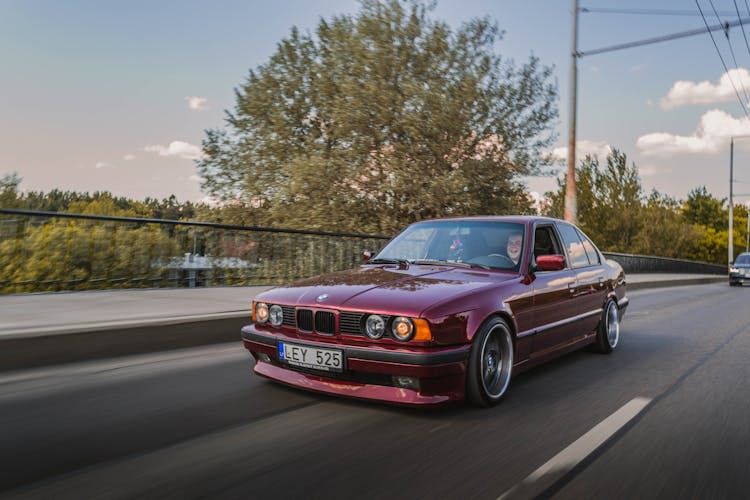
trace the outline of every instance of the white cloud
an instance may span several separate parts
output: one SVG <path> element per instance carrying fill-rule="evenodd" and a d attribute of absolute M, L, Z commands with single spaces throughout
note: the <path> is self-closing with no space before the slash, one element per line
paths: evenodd
<path fill-rule="evenodd" d="M 701 82 L 679 81 L 675 82 L 665 97 L 660 100 L 661 107 L 666 110 L 682 106 L 697 104 L 711 104 L 723 102 L 729 102 L 738 98 L 735 90 L 743 96 L 743 88 L 750 91 L 750 74 L 746 68 L 736 68 L 724 73 L 715 84 L 706 80 Z"/>
<path fill-rule="evenodd" d="M 107 162 L 101 161 L 100 161 L 95 164 L 95 168 L 98 169 L 112 169 L 117 168 L 116 165 L 111 164 Z"/>
<path fill-rule="evenodd" d="M 131 154 L 127 154 L 123 156 L 123 160 L 127 161 L 131 161 L 136 159 L 136 156 Z"/>
<path fill-rule="evenodd" d="M 638 165 L 638 172 L 640 177 L 644 178 L 656 176 L 658 174 L 667 174 L 672 172 L 672 169 L 669 167 L 661 166 L 657 166 L 653 164 L 647 164 L 643 165 Z"/>
<path fill-rule="evenodd" d="M 196 111 L 202 111 L 210 109 L 207 105 L 207 98 L 203 97 L 191 96 L 186 96 L 184 99 L 187 101 L 189 109 Z"/>
<path fill-rule="evenodd" d="M 202 158 L 203 154 L 200 147 L 183 141 L 172 141 L 168 146 L 158 145 L 150 145 L 145 147 L 144 150 L 148 152 L 153 152 L 157 153 L 161 156 L 168 157 L 178 157 L 180 158 L 194 160 Z"/>
<path fill-rule="evenodd" d="M 664 132 L 653 133 L 642 136 L 637 140 L 636 145 L 645 155 L 664 156 L 687 153 L 707 154 L 714 153 L 726 148 L 732 136 L 750 135 L 750 121 L 747 117 L 735 118 L 722 110 L 714 109 L 703 114 L 695 131 L 689 136 L 682 136 Z"/>
<path fill-rule="evenodd" d="M 588 155 L 591 155 L 600 159 L 606 158 L 612 150 L 611 146 L 606 141 L 598 141 L 582 140 L 576 142 L 576 158 L 581 159 Z M 557 160 L 566 161 L 568 148 L 566 147 L 560 147 L 553 149 L 552 154 Z"/>

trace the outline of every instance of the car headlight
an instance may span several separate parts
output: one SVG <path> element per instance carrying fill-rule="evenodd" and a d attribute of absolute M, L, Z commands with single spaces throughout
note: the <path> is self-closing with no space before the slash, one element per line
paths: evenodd
<path fill-rule="evenodd" d="M 255 312 L 256 320 L 259 323 L 263 324 L 267 322 L 269 318 L 269 308 L 267 304 L 261 302 L 256 304 Z"/>
<path fill-rule="evenodd" d="M 391 327 L 391 332 L 395 339 L 404 342 L 412 339 L 414 335 L 414 322 L 409 318 L 400 316 L 393 319 Z"/>
<path fill-rule="evenodd" d="M 385 332 L 385 321 L 381 316 L 373 314 L 373 315 L 368 316 L 365 322 L 365 332 L 368 337 L 372 339 L 381 339 Z"/>
<path fill-rule="evenodd" d="M 283 311 L 281 306 L 277 305 L 272 305 L 269 309 L 269 316 L 270 322 L 273 326 L 277 326 L 277 327 L 281 325 L 283 321 Z"/>
<path fill-rule="evenodd" d="M 739 269 L 737 268 L 732 267 L 731 269 L 730 267 L 730 273 L 739 273 Z"/>

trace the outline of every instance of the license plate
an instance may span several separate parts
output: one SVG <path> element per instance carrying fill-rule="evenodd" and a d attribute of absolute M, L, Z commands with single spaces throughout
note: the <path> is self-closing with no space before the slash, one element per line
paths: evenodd
<path fill-rule="evenodd" d="M 343 372 L 343 351 L 335 349 L 323 349 L 306 345 L 293 344 L 279 341 L 278 345 L 279 355 L 279 359 L 292 365 L 326 371 L 339 372 Z"/>

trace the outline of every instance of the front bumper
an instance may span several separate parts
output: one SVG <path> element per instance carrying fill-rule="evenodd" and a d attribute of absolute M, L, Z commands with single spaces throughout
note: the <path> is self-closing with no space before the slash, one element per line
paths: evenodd
<path fill-rule="evenodd" d="M 729 273 L 729 284 L 739 284 L 741 285 L 747 282 L 750 283 L 750 273 Z"/>
<path fill-rule="evenodd" d="M 465 373 L 468 361 L 469 345 L 444 348 L 405 348 L 393 349 L 358 347 L 322 342 L 259 331 L 252 324 L 242 328 L 242 337 L 244 345 L 252 354 L 256 361 L 254 373 L 288 385 L 308 390 L 341 396 L 388 402 L 398 404 L 426 406 L 450 403 L 464 398 Z M 277 343 L 281 340 L 324 348 L 334 348 L 343 350 L 347 369 L 342 373 L 330 373 L 294 367 L 279 360 Z M 418 379 L 418 389 L 398 387 L 391 381 L 394 376 L 412 377 Z"/>

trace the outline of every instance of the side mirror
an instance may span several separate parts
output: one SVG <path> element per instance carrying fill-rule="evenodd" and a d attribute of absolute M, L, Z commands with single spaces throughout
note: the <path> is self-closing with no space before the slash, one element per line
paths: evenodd
<path fill-rule="evenodd" d="M 362 263 L 367 263 L 372 257 L 372 252 L 368 250 L 367 250 L 362 253 Z"/>
<path fill-rule="evenodd" d="M 563 270 L 565 267 L 565 257 L 562 255 L 557 254 L 553 255 L 542 255 L 537 257 L 536 268 L 542 271 L 554 271 Z"/>

